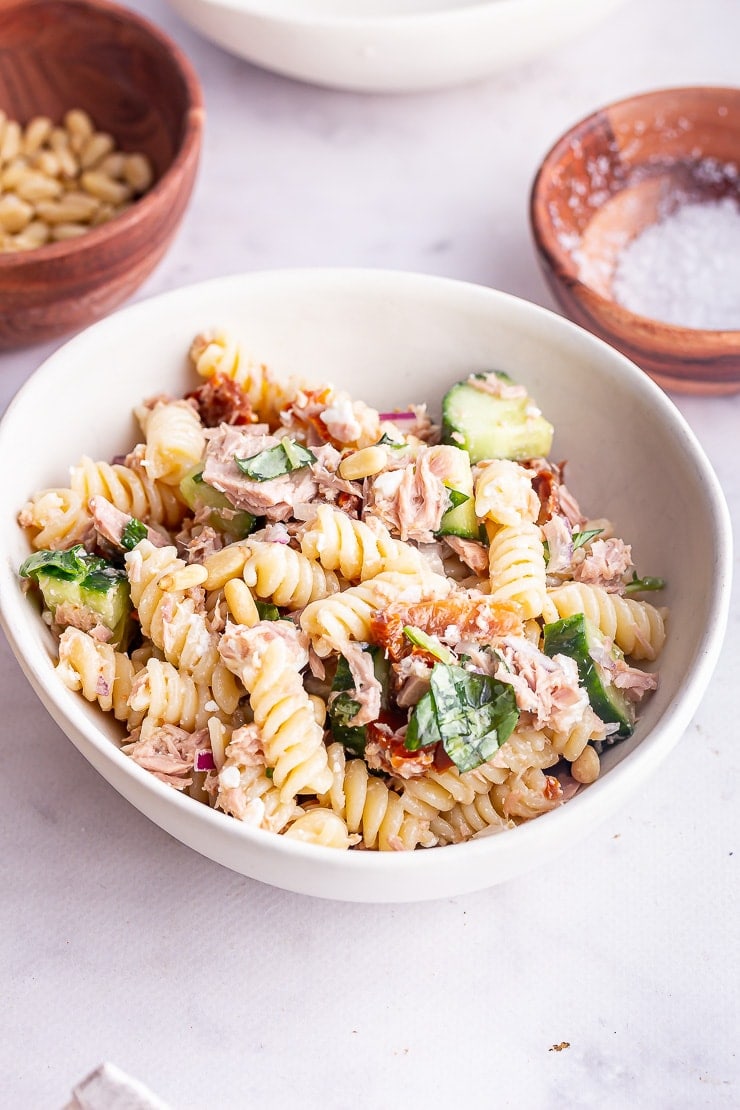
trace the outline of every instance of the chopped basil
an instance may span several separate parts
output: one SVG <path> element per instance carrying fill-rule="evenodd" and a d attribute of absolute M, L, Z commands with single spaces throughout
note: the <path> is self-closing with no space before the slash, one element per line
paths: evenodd
<path fill-rule="evenodd" d="M 360 703 L 352 697 L 355 687 L 354 681 L 348 661 L 340 655 L 331 689 L 337 694 L 330 699 L 328 707 L 329 725 L 334 739 L 342 743 L 345 748 L 354 754 L 363 756 L 367 739 L 367 726 L 353 726 L 350 723 L 359 711 L 361 707 Z M 382 651 L 375 646 L 367 649 L 372 656 L 375 675 L 382 687 L 381 708 L 388 708 L 390 667 Z"/>
<path fill-rule="evenodd" d="M 633 572 L 632 579 L 625 585 L 625 594 L 635 593 L 645 591 L 656 591 L 664 589 L 666 584 L 663 578 L 646 576 L 641 578 L 637 576 L 636 572 Z"/>
<path fill-rule="evenodd" d="M 271 780 L 273 779 L 274 771 L 274 767 L 265 767 L 265 773 L 266 777 Z"/>
<path fill-rule="evenodd" d="M 274 604 L 263 602 L 255 598 L 255 604 L 260 620 L 275 621 L 280 619 L 280 614 L 278 608 Z"/>
<path fill-rule="evenodd" d="M 415 627 L 406 625 L 403 629 L 404 634 L 412 644 L 423 649 L 440 661 L 447 664 L 453 664 L 457 661 L 455 655 L 436 638 L 431 636 L 422 630 Z"/>
<path fill-rule="evenodd" d="M 441 742 L 443 748 L 460 772 L 472 770 L 488 760 L 508 738 L 516 725 L 519 715 L 513 688 L 488 676 L 468 671 L 459 666 L 438 663 L 432 668 L 429 692 L 422 697 L 411 714 L 405 741 L 406 748 L 413 751 Z"/>
<path fill-rule="evenodd" d="M 572 536 L 573 552 L 588 543 L 592 539 L 602 533 L 603 529 L 598 528 L 591 530 L 586 530 L 582 532 L 573 532 Z M 549 550 L 549 544 L 544 540 L 543 545 L 546 563 L 549 562 L 550 555 Z"/>
<path fill-rule="evenodd" d="M 406 442 L 402 439 L 393 439 L 388 432 L 384 432 L 376 444 L 380 446 L 385 445 L 395 449 L 401 449 L 407 446 Z"/>
<path fill-rule="evenodd" d="M 470 500 L 470 495 L 454 489 L 448 488 L 449 502 L 449 508 L 452 509 L 456 508 Z"/>
<path fill-rule="evenodd" d="M 240 470 L 251 479 L 259 481 L 268 481 L 305 467 L 316 461 L 316 456 L 304 446 L 285 436 L 280 443 L 245 459 L 235 457 L 235 463 Z"/>
<path fill-rule="evenodd" d="M 147 527 L 141 521 L 136 518 L 132 517 L 125 526 L 122 533 L 120 543 L 123 548 L 128 551 L 132 550 L 139 542 L 147 536 Z"/>
<path fill-rule="evenodd" d="M 83 545 L 77 545 L 66 551 L 42 550 L 28 557 L 19 569 L 20 576 L 38 579 L 39 574 L 70 581 L 81 582 L 95 572 L 112 572 L 119 576 L 124 572 L 116 571 L 102 559 L 88 553 Z"/>
<path fill-rule="evenodd" d="M 600 535 L 603 531 L 602 527 L 596 529 L 588 530 L 581 532 L 574 532 L 572 537 L 573 549 L 576 550 L 583 546 L 596 536 Z"/>

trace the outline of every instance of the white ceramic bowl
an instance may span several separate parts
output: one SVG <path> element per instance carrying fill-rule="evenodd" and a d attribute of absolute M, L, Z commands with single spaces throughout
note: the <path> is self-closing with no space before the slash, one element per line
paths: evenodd
<path fill-rule="evenodd" d="M 625 0 L 168 0 L 172 7 L 196 29 L 218 44 L 260 66 L 311 83 L 361 91 L 406 91 L 442 87 L 480 79 L 543 54 L 599 22 Z"/>
<path fill-rule="evenodd" d="M 721 645 L 728 608 L 731 567 L 731 532 L 726 504 L 706 458 L 672 402 L 628 360 L 586 332 L 542 308 L 495 291 L 439 278 L 384 271 L 276 271 L 225 278 L 180 290 L 125 309 L 77 336 L 53 355 L 22 388 L 0 424 L 0 610 L 5 631 L 26 674 L 55 720 L 99 773 L 144 814 L 188 846 L 239 872 L 292 891 L 356 901 L 402 901 L 442 897 L 489 886 L 545 863 L 625 804 L 681 737 L 707 686 Z M 254 356 L 279 372 L 296 372 L 345 386 L 356 396 L 383 408 L 426 399 L 435 410 L 447 386 L 473 370 L 500 368 L 525 383 L 557 430 L 552 457 L 567 460 L 569 485 L 588 512 L 611 517 L 632 547 L 641 572 L 666 577 L 671 632 L 660 661 L 660 688 L 644 705 L 635 735 L 605 755 L 603 776 L 562 807 L 510 832 L 459 845 L 407 853 L 344 852 L 306 845 L 248 827 L 163 785 L 117 750 L 118 726 L 62 685 L 54 673 L 52 637 L 19 587 L 16 570 L 29 549 L 15 519 L 23 500 L 39 488 L 66 483 L 69 466 L 83 453 L 107 459 L 135 442 L 131 408 L 143 398 L 162 391 L 183 392 L 191 380 L 184 355 L 196 331 L 217 325 L 243 336 Z"/>

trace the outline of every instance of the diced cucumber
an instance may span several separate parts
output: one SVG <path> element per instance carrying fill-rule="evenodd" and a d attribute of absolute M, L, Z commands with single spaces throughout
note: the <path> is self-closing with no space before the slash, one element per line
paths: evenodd
<path fill-rule="evenodd" d="M 634 727 L 634 710 L 631 702 L 611 681 L 608 670 L 592 656 L 592 651 L 598 656 L 604 653 L 606 641 L 602 633 L 581 613 L 577 613 L 544 626 L 544 653 L 551 657 L 558 654 L 563 654 L 573 659 L 577 665 L 580 683 L 585 689 L 594 712 L 607 724 L 615 723 L 620 725 L 615 737 L 622 739 L 631 735 Z M 619 649 L 614 646 L 611 650 L 615 657 L 620 657 Z"/>
<path fill-rule="evenodd" d="M 554 429 L 539 411 L 528 394 L 513 397 L 499 396 L 478 388 L 468 380 L 456 384 L 445 395 L 442 412 L 443 422 L 442 441 L 467 450 L 473 463 L 492 458 L 506 458 L 514 460 L 547 456 L 551 448 Z M 508 385 L 516 385 L 505 373 L 496 371 L 491 374 L 474 375 L 482 379 L 495 377 Z"/>
<path fill-rule="evenodd" d="M 452 463 L 453 469 L 445 481 L 445 485 L 450 489 L 451 499 L 454 500 L 453 494 L 463 495 L 465 499 L 447 510 L 442 518 L 438 535 L 443 536 L 448 535 L 477 540 L 479 536 L 479 524 L 476 517 L 473 493 L 473 482 L 470 455 L 464 450 L 458 448 L 454 453 L 450 452 L 448 456 Z"/>
<path fill-rule="evenodd" d="M 128 636 L 131 607 L 128 582 L 124 574 L 109 575 L 102 572 L 93 573 L 81 582 L 62 578 L 42 571 L 35 575 L 45 603 L 55 621 L 58 607 L 65 604 L 92 612 L 100 623 L 111 631 L 112 637 L 110 642 L 117 648 L 123 646 Z"/>
<path fill-rule="evenodd" d="M 92 615 L 92 623 L 102 624 L 112 632 L 111 643 L 116 647 L 124 647 L 129 637 L 131 608 L 129 585 L 126 573 L 98 556 L 88 553 L 81 544 L 66 550 L 41 550 L 28 557 L 19 569 L 19 576 L 35 581 L 41 592 L 45 606 L 57 624 L 71 623 L 72 615 L 57 614 L 59 607 L 65 605 Z M 75 623 L 79 623 L 77 613 Z"/>
<path fill-rule="evenodd" d="M 256 517 L 246 511 L 236 510 L 224 493 L 205 482 L 202 477 L 202 471 L 198 470 L 182 479 L 180 486 L 180 491 L 186 503 L 193 512 L 203 507 L 210 508 L 209 523 L 216 530 L 236 539 L 244 538 L 254 530 L 256 523 Z"/>

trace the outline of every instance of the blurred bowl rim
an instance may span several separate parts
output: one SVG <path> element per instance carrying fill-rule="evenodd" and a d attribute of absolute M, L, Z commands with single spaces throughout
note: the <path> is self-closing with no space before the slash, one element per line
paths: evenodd
<path fill-rule="evenodd" d="M 584 290 L 595 306 L 607 311 L 625 326 L 640 331 L 655 332 L 656 326 L 679 346 L 699 343 L 708 354 L 717 348 L 717 354 L 726 353 L 728 340 L 740 347 L 740 329 L 711 329 L 691 328 L 666 322 L 628 309 L 619 302 L 600 293 L 579 277 L 572 267 L 572 254 L 565 248 L 556 248 L 557 237 L 551 220 L 541 218 L 547 211 L 546 205 L 540 202 L 543 182 L 548 172 L 559 163 L 561 150 L 580 131 L 612 109 L 667 95 L 702 92 L 719 94 L 740 93 L 740 86 L 689 85 L 662 87 L 613 100 L 590 112 L 566 129 L 551 145 L 540 161 L 530 189 L 528 210 L 530 226 L 537 251 L 547 263 L 548 267 L 572 287 Z M 563 266 L 565 260 L 571 265 Z"/>
<path fill-rule="evenodd" d="M 204 94 L 198 74 L 185 52 L 168 34 L 146 17 L 111 0 L 34 0 L 45 5 L 57 4 L 61 7 L 67 4 L 92 11 L 109 13 L 118 17 L 124 22 L 137 27 L 162 47 L 172 58 L 182 78 L 186 93 L 187 104 L 183 117 L 183 130 L 173 160 L 155 183 L 124 212 L 74 238 L 45 244 L 28 251 L 14 252 L 0 251 L 0 268 L 10 271 L 22 268 L 32 262 L 50 262 L 95 250 L 106 242 L 125 234 L 145 217 L 149 210 L 169 186 L 169 182 L 183 171 L 190 160 L 198 155 L 202 138 L 205 116 Z M 20 7 L 24 0 L 17 0 Z"/>

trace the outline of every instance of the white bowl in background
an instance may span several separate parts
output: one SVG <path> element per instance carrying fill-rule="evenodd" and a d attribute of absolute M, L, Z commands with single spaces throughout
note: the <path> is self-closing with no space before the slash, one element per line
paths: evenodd
<path fill-rule="evenodd" d="M 398 92 L 443 87 L 480 79 L 542 55 L 596 24 L 626 0 L 168 0 L 171 6 L 199 32 L 226 49 L 266 69 L 315 84 L 367 92 Z"/>
<path fill-rule="evenodd" d="M 669 398 L 635 365 L 593 336 L 545 309 L 490 289 L 441 278 L 382 271 L 304 270 L 233 276 L 178 290 L 129 307 L 81 333 L 52 355 L 22 387 L 0 423 L 0 616 L 9 641 L 28 678 L 54 719 L 100 774 L 145 815 L 185 844 L 235 871 L 292 891 L 337 899 L 383 902 L 431 899 L 484 888 L 544 864 L 625 804 L 680 739 L 706 690 L 719 652 L 728 611 L 731 570 L 731 532 L 728 510 L 714 473 L 696 439 Z M 182 393 L 193 384 L 185 353 L 195 332 L 217 325 L 243 338 L 251 354 L 277 371 L 342 385 L 357 397 L 384 409 L 426 399 L 434 413 L 449 385 L 474 370 L 499 368 L 523 382 L 556 428 L 553 457 L 568 460 L 568 484 L 588 513 L 609 516 L 633 550 L 640 572 L 666 577 L 665 603 L 670 607 L 669 638 L 659 661 L 660 687 L 644 704 L 635 734 L 602 757 L 603 777 L 560 808 L 514 830 L 463 844 L 407 853 L 344 852 L 304 844 L 246 826 L 162 784 L 118 750 L 119 725 L 63 686 L 54 671 L 54 642 L 20 587 L 16 571 L 29 549 L 15 517 L 27 497 L 43 487 L 66 484 L 69 466 L 83 453 L 106 459 L 131 447 L 137 436 L 130 410 L 145 397 L 160 392 Z"/>

